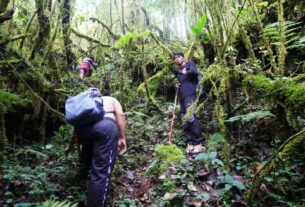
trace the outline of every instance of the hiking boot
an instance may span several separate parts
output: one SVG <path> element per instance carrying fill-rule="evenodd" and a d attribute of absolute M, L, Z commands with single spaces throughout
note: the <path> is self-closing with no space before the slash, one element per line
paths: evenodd
<path fill-rule="evenodd" d="M 191 152 L 189 153 L 196 154 L 206 151 L 206 148 L 200 144 L 193 146 L 193 148 Z"/>
<path fill-rule="evenodd" d="M 188 144 L 186 148 L 186 154 L 191 154 L 194 148 L 194 147 L 195 146 Z"/>

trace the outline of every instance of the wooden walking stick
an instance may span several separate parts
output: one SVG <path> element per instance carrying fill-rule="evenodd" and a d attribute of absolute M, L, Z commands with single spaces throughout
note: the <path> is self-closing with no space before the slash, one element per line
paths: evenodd
<path fill-rule="evenodd" d="M 170 129 L 168 136 L 168 143 L 171 144 L 172 142 L 173 132 L 173 128 L 175 117 L 175 113 L 177 101 L 178 95 L 178 90 L 179 86 L 176 86 L 176 91 L 175 95 L 174 106 L 172 118 L 171 122 Z"/>

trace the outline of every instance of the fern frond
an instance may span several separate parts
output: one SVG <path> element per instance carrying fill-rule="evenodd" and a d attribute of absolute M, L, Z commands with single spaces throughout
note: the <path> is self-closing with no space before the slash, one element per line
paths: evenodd
<path fill-rule="evenodd" d="M 37 207 L 76 207 L 77 205 L 78 204 L 73 204 L 67 201 L 63 201 L 61 202 L 52 200 L 48 200 L 44 202 L 40 204 L 39 203 Z"/>

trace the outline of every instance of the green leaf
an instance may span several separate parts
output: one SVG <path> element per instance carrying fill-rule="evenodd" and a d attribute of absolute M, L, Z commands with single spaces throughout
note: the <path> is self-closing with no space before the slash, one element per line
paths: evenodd
<path fill-rule="evenodd" d="M 5 202 L 8 204 L 13 204 L 14 202 L 14 200 L 10 198 L 11 199 L 9 199 Z"/>
<path fill-rule="evenodd" d="M 195 158 L 196 161 L 198 161 L 202 160 L 207 161 L 208 159 L 208 154 L 203 152 L 203 153 L 198 154 Z"/>
<path fill-rule="evenodd" d="M 240 190 L 244 190 L 245 188 L 245 186 L 241 183 L 235 180 L 234 181 L 233 185 L 239 189 Z"/>
<path fill-rule="evenodd" d="M 216 165 L 217 164 L 222 167 L 224 166 L 223 162 L 221 160 L 217 159 L 214 159 L 211 161 L 212 165 Z"/>
<path fill-rule="evenodd" d="M 254 119 L 259 119 L 267 117 L 275 117 L 270 111 L 266 110 L 262 110 L 254 112 L 253 112 L 243 115 L 239 115 L 232 117 L 224 121 L 227 122 L 231 123 L 236 121 L 240 121 L 244 123 L 249 122 Z"/>
<path fill-rule="evenodd" d="M 226 184 L 225 185 L 225 190 L 226 192 L 230 190 L 232 187 L 232 185 Z"/>
<path fill-rule="evenodd" d="M 214 158 L 215 160 L 217 156 L 217 152 L 210 152 L 209 154 L 209 158 L 213 160 Z"/>
<path fill-rule="evenodd" d="M 48 150 L 54 147 L 52 144 L 48 144 L 44 147 Z"/>
<path fill-rule="evenodd" d="M 259 3 L 256 5 L 259 7 L 267 7 L 268 5 L 268 1 L 264 1 Z"/>
<path fill-rule="evenodd" d="M 226 175 L 225 178 L 225 182 L 228 184 L 232 185 L 236 187 L 240 190 L 244 190 L 245 188 L 245 186 L 241 183 L 233 179 L 233 177 L 229 175 Z"/>
<path fill-rule="evenodd" d="M 31 203 L 30 203 L 18 203 L 13 206 L 15 207 L 31 207 L 35 205 Z"/>
<path fill-rule="evenodd" d="M 229 175 L 225 175 L 225 182 L 228 184 L 233 184 L 234 182 L 234 181 L 233 177 Z"/>
<path fill-rule="evenodd" d="M 206 21 L 207 19 L 206 15 L 202 15 L 201 19 L 193 26 L 192 25 L 191 30 L 195 35 L 196 36 L 200 36 L 202 34 L 202 30 L 205 25 L 206 25 Z"/>

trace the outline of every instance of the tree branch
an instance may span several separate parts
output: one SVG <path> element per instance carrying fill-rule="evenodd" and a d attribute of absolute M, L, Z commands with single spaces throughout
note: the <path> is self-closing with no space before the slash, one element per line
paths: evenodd
<path fill-rule="evenodd" d="M 14 11 L 13 9 L 9 10 L 8 11 L 1 15 L 0 16 L 0 24 L 7 20 L 11 19 L 13 15 Z"/>
<path fill-rule="evenodd" d="M 287 139 L 271 157 L 261 168 L 258 173 L 257 173 L 253 179 L 252 184 L 248 198 L 248 204 L 250 207 L 252 203 L 255 195 L 256 195 L 265 177 L 270 174 L 270 172 L 279 167 L 279 164 L 284 162 L 285 158 L 287 158 L 289 154 L 295 151 L 296 147 L 303 145 L 305 140 L 305 130 L 303 130 Z"/>
<path fill-rule="evenodd" d="M 71 28 L 71 32 L 72 32 L 77 36 L 81 38 L 85 39 L 90 42 L 93 42 L 99 44 L 99 46 L 106 47 L 110 47 L 110 45 L 106 45 L 100 42 L 100 41 L 86 35 L 80 33 Z"/>
<path fill-rule="evenodd" d="M 119 36 L 113 33 L 108 26 L 99 20 L 99 19 L 93 17 L 89 19 L 94 22 L 95 22 L 95 21 L 102 25 L 108 32 L 113 39 L 115 40 L 119 39 Z"/>
<path fill-rule="evenodd" d="M 151 32 L 149 33 L 152 38 L 156 41 L 158 45 L 162 47 L 171 57 L 172 55 L 172 53 L 169 48 L 168 48 L 158 40 L 156 36 Z"/>
<path fill-rule="evenodd" d="M 10 42 L 12 42 L 20 39 L 24 39 L 26 37 L 30 36 L 30 34 L 20 34 L 22 35 L 18 35 L 13 37 L 7 38 L 1 41 L 0 42 L 0 46 L 2 46 L 8 44 Z"/>

